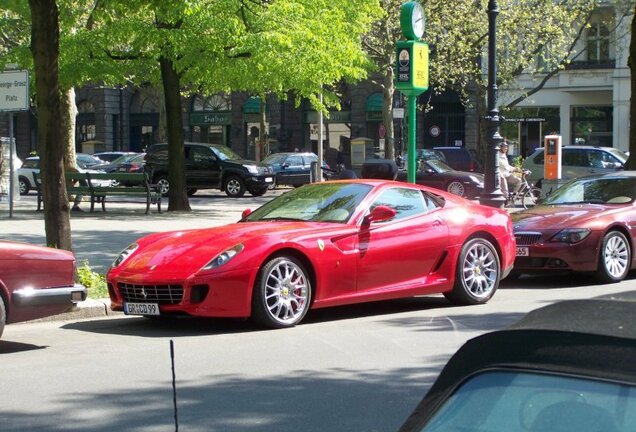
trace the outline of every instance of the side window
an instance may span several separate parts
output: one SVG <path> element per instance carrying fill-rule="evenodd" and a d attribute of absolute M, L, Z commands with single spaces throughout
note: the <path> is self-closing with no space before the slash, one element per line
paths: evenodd
<path fill-rule="evenodd" d="M 595 150 L 593 150 L 588 153 L 589 161 L 589 167 L 596 168 L 605 168 L 605 166 L 603 162 L 603 156 L 601 151 Z"/>
<path fill-rule="evenodd" d="M 394 209 L 397 213 L 395 217 L 391 220 L 397 220 L 425 213 L 427 212 L 427 207 L 422 194 L 419 190 L 396 187 L 384 191 L 376 199 L 371 206 L 371 210 L 377 206 L 383 205 Z"/>
<path fill-rule="evenodd" d="M 294 167 L 301 166 L 303 165 L 302 158 L 301 156 L 297 155 L 292 155 L 287 158 L 285 162 L 290 166 Z"/>
<path fill-rule="evenodd" d="M 543 165 L 544 163 L 544 158 L 545 152 L 543 151 L 541 151 L 534 157 L 533 162 L 538 165 Z"/>
<path fill-rule="evenodd" d="M 585 150 L 577 149 L 563 149 L 563 166 L 574 166 L 585 167 L 589 166 L 587 159 L 587 155 Z"/>
<path fill-rule="evenodd" d="M 432 211 L 436 209 L 441 206 L 433 199 L 433 198 L 425 193 L 424 192 L 423 197 L 425 203 L 425 207 L 427 211 Z"/>
<path fill-rule="evenodd" d="M 213 162 L 215 158 L 210 150 L 206 148 L 201 147 L 197 147 L 191 149 L 190 153 L 192 161 L 196 163 L 206 163 Z"/>

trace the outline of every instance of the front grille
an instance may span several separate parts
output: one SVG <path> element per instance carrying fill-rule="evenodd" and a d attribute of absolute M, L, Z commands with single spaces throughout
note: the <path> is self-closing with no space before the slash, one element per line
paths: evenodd
<path fill-rule="evenodd" d="M 161 304 L 179 304 L 183 298 L 183 287 L 180 285 L 140 285 L 124 283 L 119 283 L 118 286 L 119 291 L 125 302 L 149 302 Z"/>
<path fill-rule="evenodd" d="M 516 244 L 519 246 L 524 246 L 531 245 L 537 242 L 541 239 L 541 233 L 535 232 L 516 232 L 515 235 Z"/>

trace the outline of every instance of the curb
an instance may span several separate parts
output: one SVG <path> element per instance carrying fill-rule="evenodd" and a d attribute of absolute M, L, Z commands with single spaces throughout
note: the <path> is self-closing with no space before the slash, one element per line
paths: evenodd
<path fill-rule="evenodd" d="M 32 322 L 65 321 L 69 321 L 102 317 L 111 316 L 124 316 L 123 312 L 115 312 L 110 309 L 110 299 L 91 299 L 89 298 L 72 306 L 67 312 L 31 321 Z"/>

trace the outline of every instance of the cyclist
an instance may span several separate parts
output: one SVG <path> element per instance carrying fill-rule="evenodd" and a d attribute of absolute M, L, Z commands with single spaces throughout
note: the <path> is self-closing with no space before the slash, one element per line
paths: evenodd
<path fill-rule="evenodd" d="M 501 189 L 507 202 L 511 192 L 517 192 L 521 184 L 521 179 L 517 176 L 513 174 L 516 172 L 522 173 L 522 169 L 510 165 L 507 156 L 509 146 L 506 140 L 503 140 L 499 147 L 499 170 Z"/>

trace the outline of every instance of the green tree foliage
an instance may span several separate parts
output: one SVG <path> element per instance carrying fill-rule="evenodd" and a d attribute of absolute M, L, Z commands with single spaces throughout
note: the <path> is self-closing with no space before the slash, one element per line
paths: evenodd
<path fill-rule="evenodd" d="M 91 65 L 90 76 L 112 84 L 124 81 L 138 85 L 163 83 L 168 123 L 168 137 L 170 157 L 170 189 L 169 210 L 188 210 L 183 163 L 183 144 L 180 95 L 196 92 L 211 94 L 218 92 L 245 91 L 255 94 L 275 93 L 283 99 L 292 91 L 298 99 L 306 98 L 321 109 L 317 95 L 326 91 L 326 105 L 337 104 L 337 96 L 329 90 L 329 85 L 345 79 L 363 79 L 369 65 L 367 57 L 361 49 L 360 38 L 379 11 L 376 2 L 371 0 L 280 0 L 274 1 L 242 0 L 194 0 L 190 1 L 140 0 L 111 0 L 93 11 L 94 22 L 90 29 L 80 30 L 74 35 L 73 54 L 76 62 Z"/>
<path fill-rule="evenodd" d="M 574 50 L 574 44 L 589 21 L 590 13 L 597 5 L 597 0 L 498 0 L 499 13 L 497 19 L 497 74 L 499 88 L 512 86 L 517 78 L 523 73 L 538 77 L 537 87 L 543 85 L 541 78 L 559 72 L 577 54 Z M 472 91 L 481 96 L 486 94 L 487 78 L 481 65 L 486 63 L 488 36 L 488 0 L 427 0 L 421 2 L 425 10 L 426 28 L 423 38 L 432 48 L 430 60 L 429 76 L 431 89 L 437 93 L 449 89 L 459 92 L 467 105 Z M 365 49 L 377 66 L 378 75 L 374 81 L 383 89 L 385 100 L 385 125 L 389 124 L 392 117 L 387 111 L 391 107 L 394 94 L 393 81 L 395 58 L 395 41 L 402 37 L 399 25 L 399 9 L 403 1 L 395 0 L 380 0 L 385 13 L 365 37 Z M 392 141 L 392 128 L 387 128 L 388 143 Z M 526 93 L 512 103 L 518 103 L 526 97 Z"/>

